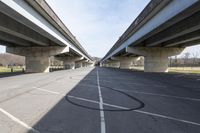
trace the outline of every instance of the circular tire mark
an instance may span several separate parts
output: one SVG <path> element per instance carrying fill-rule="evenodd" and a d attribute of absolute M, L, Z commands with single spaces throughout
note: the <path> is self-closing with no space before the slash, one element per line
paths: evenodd
<path fill-rule="evenodd" d="M 70 97 L 69 98 L 67 94 L 65 97 L 66 101 L 67 101 L 72 104 L 80 107 L 89 109 L 93 110 L 106 111 L 128 111 L 137 110 L 143 108 L 145 105 L 142 101 L 130 95 L 125 92 L 118 90 L 116 90 L 110 87 L 102 86 L 101 86 L 102 88 L 109 89 L 116 92 L 120 93 L 127 97 L 133 101 L 135 101 L 139 103 L 140 104 L 136 107 L 132 107 L 127 109 L 103 109 L 103 110 L 98 108 L 86 106 L 86 105 L 79 104 L 73 101 L 72 101 Z"/>

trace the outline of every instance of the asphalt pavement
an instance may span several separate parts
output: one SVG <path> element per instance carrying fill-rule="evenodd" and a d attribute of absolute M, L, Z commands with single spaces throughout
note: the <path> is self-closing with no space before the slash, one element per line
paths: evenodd
<path fill-rule="evenodd" d="M 29 74 L 19 75 L 8 77 L 0 77 L 0 133 L 87 133 L 200 133 L 200 76 L 196 75 L 163 73 L 147 73 L 128 70 L 123 70 L 110 68 L 90 67 L 88 68 L 81 68 L 73 70 L 66 70 L 49 73 Z"/>

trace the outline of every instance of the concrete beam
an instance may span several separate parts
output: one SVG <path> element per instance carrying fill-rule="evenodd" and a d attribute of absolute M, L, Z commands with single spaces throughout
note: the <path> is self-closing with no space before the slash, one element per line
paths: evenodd
<path fill-rule="evenodd" d="M 60 22 L 53 22 L 54 20 L 50 17 L 55 17 L 54 13 L 53 16 L 47 16 L 50 15 L 49 12 L 44 13 L 45 11 L 43 13 L 38 10 L 38 8 L 33 8 L 36 7 L 30 4 L 31 3 L 35 3 L 34 1 L 30 0 L 4 0 L 0 2 L 0 13 L 5 14 L 11 18 L 15 21 L 18 22 L 24 25 L 21 27 L 27 27 L 33 31 L 36 31 L 39 36 L 45 38 L 49 40 L 50 41 L 42 44 L 46 44 L 44 45 L 50 44 L 50 46 L 55 46 L 53 45 L 60 46 L 68 46 L 75 51 L 81 55 L 88 59 L 90 59 L 90 57 L 74 37 L 72 38 L 73 42 L 68 39 L 70 38 L 63 34 L 62 29 L 63 28 L 55 25 L 53 25 Z M 17 34 L 17 32 L 8 31 L 11 33 L 9 34 L 13 33 Z M 38 39 L 33 39 L 38 42 Z M 33 43 L 37 44 L 39 43 L 35 42 Z M 30 39 L 32 38 L 28 38 L 26 39 Z"/>
<path fill-rule="evenodd" d="M 178 46 L 182 45 L 181 46 L 183 45 L 181 44 L 186 44 L 184 43 L 190 44 L 190 42 L 192 42 L 196 40 L 199 40 L 200 38 L 199 34 L 200 36 L 200 30 L 198 30 L 198 31 L 187 34 L 183 36 L 181 36 L 177 38 L 173 39 L 163 43 L 161 44 L 165 47 Z M 196 43 L 199 44 L 199 42 Z"/>
<path fill-rule="evenodd" d="M 0 40 L 9 43 L 5 45 L 9 45 L 10 43 L 10 46 L 21 46 L 19 45 L 24 46 L 30 46 L 34 44 L 30 42 L 25 40 L 11 35 L 4 32 L 1 32 L 0 30 Z"/>
<path fill-rule="evenodd" d="M 199 20 L 200 22 L 200 16 L 198 11 L 197 13 L 196 13 L 185 19 L 172 26 L 161 32 L 160 32 L 157 34 L 153 36 L 146 40 L 145 39 L 146 46 L 155 46 L 162 43 L 166 41 L 168 41 L 181 36 L 188 34 L 192 32 L 194 32 L 200 29 L 200 25 Z"/>
<path fill-rule="evenodd" d="M 35 43 L 35 44 L 43 46 L 47 46 L 54 42 L 52 42 L 48 39 L 43 36 L 37 32 L 16 21 L 8 16 L 2 13 L 0 13 L 0 20 L 2 20 L 4 21 L 0 21 L 0 31 L 4 32 L 11 35 L 25 40 L 31 42 Z M 19 43 L 18 45 L 20 45 Z"/>
<path fill-rule="evenodd" d="M 125 49 L 127 50 L 126 51 L 130 53 L 144 56 L 145 60 L 144 65 L 144 71 L 147 72 L 168 72 L 168 57 L 177 55 L 181 53 L 184 49 L 185 48 L 165 48 L 159 47 L 155 48 L 141 47 L 129 47 Z"/>

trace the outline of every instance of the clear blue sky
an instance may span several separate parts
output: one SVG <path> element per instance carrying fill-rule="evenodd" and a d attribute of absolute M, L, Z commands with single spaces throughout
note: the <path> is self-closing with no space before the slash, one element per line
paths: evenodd
<path fill-rule="evenodd" d="M 48 3 L 69 29 L 76 37 L 78 40 L 90 55 L 99 57 L 103 57 L 114 44 L 122 34 L 133 21 L 139 14 L 148 3 L 151 0 L 46 0 Z M 200 44 L 197 46 L 188 48 L 183 52 L 200 52 Z M 4 52 L 5 48 L 0 46 L 0 52 Z"/>

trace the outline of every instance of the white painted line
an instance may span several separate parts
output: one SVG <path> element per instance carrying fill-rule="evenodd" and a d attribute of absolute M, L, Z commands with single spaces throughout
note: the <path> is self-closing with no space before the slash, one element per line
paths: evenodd
<path fill-rule="evenodd" d="M 45 89 L 43 89 L 36 87 L 32 87 L 38 90 L 50 93 L 59 95 L 60 93 L 54 91 L 50 91 Z"/>
<path fill-rule="evenodd" d="M 138 91 L 126 90 L 120 89 L 116 89 L 116 90 L 129 92 L 141 94 L 148 95 L 158 96 L 163 97 L 173 98 L 178 99 L 185 100 L 198 101 L 199 103 L 200 99 L 196 98 L 183 97 L 171 95 L 161 94 L 151 93 Z"/>
<path fill-rule="evenodd" d="M 199 126 L 200 126 L 200 123 L 190 121 L 176 118 L 172 117 L 159 114 L 149 112 L 138 110 L 132 110 L 135 112 L 144 114 L 153 116 L 167 119 L 176 121 L 185 123 L 194 125 Z M 131 109 L 126 107 L 110 104 L 108 103 L 103 103 L 103 105 L 111 107 L 119 108 L 120 109 L 124 109 L 126 110 Z M 88 99 L 76 97 L 75 96 L 71 96 L 69 97 L 85 101 L 99 104 L 100 102 Z"/>
<path fill-rule="evenodd" d="M 84 98 L 76 97 L 77 96 L 68 95 L 68 97 L 80 100 L 89 102 L 98 104 L 101 103 L 97 101 Z M 110 104 L 106 103 L 103 103 L 103 105 L 104 105 L 117 108 L 123 109 L 127 110 L 131 108 L 128 108 L 120 106 Z"/>
<path fill-rule="evenodd" d="M 84 98 L 82 98 L 70 95 L 67 95 L 67 97 L 68 97 L 80 100 L 89 102 L 99 104 L 100 102 L 88 99 Z"/>
<path fill-rule="evenodd" d="M 97 82 L 99 95 L 99 99 L 100 103 L 99 101 L 99 107 L 101 110 L 100 111 L 101 125 L 101 133 L 106 133 L 105 119 L 104 115 L 103 106 L 103 100 L 102 96 L 101 89 L 99 81 L 99 77 L 98 68 L 97 71 Z"/>
<path fill-rule="evenodd" d="M 12 120 L 24 127 L 29 130 L 35 133 L 41 133 L 39 131 L 31 127 L 17 118 L 12 115 L 6 111 L 4 109 L 0 108 L 0 112 L 1 112 L 11 119 Z"/>

